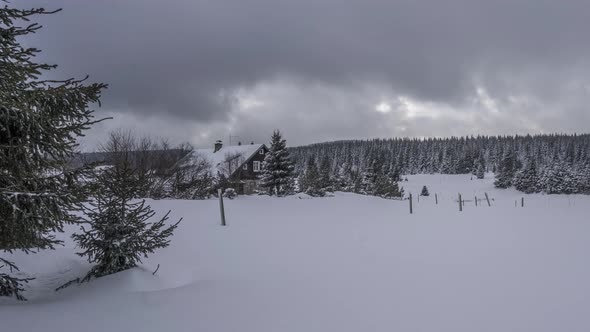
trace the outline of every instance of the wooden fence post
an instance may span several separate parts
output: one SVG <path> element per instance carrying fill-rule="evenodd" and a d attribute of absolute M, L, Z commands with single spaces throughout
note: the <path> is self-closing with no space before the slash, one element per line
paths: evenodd
<path fill-rule="evenodd" d="M 487 193 L 486 191 L 485 195 L 487 202 L 488 206 L 492 207 L 491 206 L 491 205 L 488 194 Z"/>
<path fill-rule="evenodd" d="M 409 198 L 409 202 L 410 214 L 413 214 L 413 198 L 411 193 L 410 192 Z"/>
<path fill-rule="evenodd" d="M 460 212 L 463 211 L 463 206 L 462 197 L 460 193 L 459 193 L 458 197 L 459 203 L 459 210 Z"/>
<path fill-rule="evenodd" d="M 438 205 L 438 197 L 436 193 L 435 194 L 435 204 Z"/>
<path fill-rule="evenodd" d="M 521 207 L 524 207 L 524 197 L 522 197 L 521 200 Z"/>
<path fill-rule="evenodd" d="M 478 200 L 476 195 L 475 197 L 475 205 L 477 208 L 478 204 Z"/>
<path fill-rule="evenodd" d="M 225 218 L 224 207 L 223 198 L 222 189 L 218 189 L 219 200 L 221 219 L 221 224 L 222 226 L 226 226 L 226 222 Z"/>

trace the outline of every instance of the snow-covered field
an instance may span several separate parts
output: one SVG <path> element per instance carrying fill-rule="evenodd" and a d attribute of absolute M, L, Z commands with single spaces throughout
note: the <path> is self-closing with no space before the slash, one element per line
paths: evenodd
<path fill-rule="evenodd" d="M 69 239 L 63 248 L 30 256 L 18 255 L 12 257 L 24 271 L 38 278 L 27 287 L 28 303 L 0 298 L 0 330 L 9 332 L 30 331 L 145 331 L 268 332 L 357 331 L 535 331 L 590 332 L 590 196 L 525 195 L 525 208 L 520 207 L 521 194 L 512 190 L 493 190 L 492 180 L 470 180 L 470 176 L 433 176 L 419 175 L 402 184 L 416 197 L 423 185 L 427 185 L 432 195 L 414 202 L 415 214 L 409 215 L 408 201 L 395 201 L 338 192 L 335 197 L 311 199 L 306 197 L 272 198 L 260 196 L 242 197 L 226 202 L 227 227 L 220 227 L 218 201 L 150 201 L 157 211 L 173 210 L 173 215 L 184 218 L 170 246 L 151 256 L 142 267 L 54 293 L 53 288 L 88 271 L 88 264 L 74 255 L 75 249 Z M 474 197 L 482 198 L 487 191 L 493 200 L 491 208 L 483 201 L 475 208 Z M 459 191 L 467 201 L 463 212 L 459 212 L 456 198 Z M 439 204 L 435 206 L 434 193 L 438 193 Z M 160 268 L 156 275 L 151 275 L 159 263 Z"/>

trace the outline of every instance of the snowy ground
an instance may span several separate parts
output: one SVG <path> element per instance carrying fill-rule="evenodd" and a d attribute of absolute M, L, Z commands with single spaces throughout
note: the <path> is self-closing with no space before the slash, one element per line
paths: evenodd
<path fill-rule="evenodd" d="M 30 300 L 22 303 L 7 299 L 0 299 L 0 325 L 2 331 L 86 331 L 238 331 L 242 332 L 313 331 L 479 331 L 590 331 L 590 196 L 525 195 L 525 208 L 513 206 L 523 195 L 512 190 L 500 191 L 494 189 L 490 180 L 470 180 L 470 176 L 412 176 L 403 186 L 417 196 L 423 184 L 428 186 L 432 196 L 414 203 L 415 214 L 410 215 L 407 201 L 394 201 L 343 193 L 320 199 L 292 197 L 281 199 L 255 196 L 226 201 L 227 228 L 219 226 L 218 201 L 151 201 L 152 206 L 160 212 L 172 208 L 174 216 L 185 216 L 171 246 L 152 255 L 142 267 L 54 293 L 53 289 L 62 283 L 85 273 L 89 266 L 74 255 L 75 250 L 69 240 L 66 247 L 36 255 L 11 257 L 27 272 L 37 277 L 25 294 Z M 483 197 L 486 191 L 494 200 L 490 209 L 484 201 L 476 208 L 473 196 Z M 459 212 L 456 197 L 460 191 L 467 201 L 463 213 Z M 439 205 L 434 204 L 434 193 L 438 193 Z M 156 276 L 151 275 L 159 263 L 160 268 Z"/>

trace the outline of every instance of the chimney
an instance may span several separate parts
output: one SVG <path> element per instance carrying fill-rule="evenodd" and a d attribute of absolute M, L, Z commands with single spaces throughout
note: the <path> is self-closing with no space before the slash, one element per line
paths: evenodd
<path fill-rule="evenodd" d="M 217 140 L 214 145 L 214 153 L 218 151 L 222 148 L 223 145 L 221 140 Z"/>

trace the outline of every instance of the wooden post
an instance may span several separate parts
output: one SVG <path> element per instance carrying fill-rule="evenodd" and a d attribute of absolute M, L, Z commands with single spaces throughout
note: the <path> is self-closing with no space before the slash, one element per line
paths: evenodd
<path fill-rule="evenodd" d="M 491 206 L 488 194 L 487 193 L 486 191 L 485 195 L 487 202 L 488 206 L 490 206 L 491 208 Z"/>
<path fill-rule="evenodd" d="M 219 200 L 221 219 L 221 224 L 222 226 L 226 226 L 226 222 L 225 218 L 224 207 L 223 198 L 222 189 L 218 189 Z"/>
<path fill-rule="evenodd" d="M 475 195 L 475 205 L 477 208 L 478 204 L 477 195 L 476 197 Z"/>
<path fill-rule="evenodd" d="M 463 211 L 463 206 L 462 197 L 460 193 L 459 193 L 458 197 L 459 203 L 459 211 Z"/>
<path fill-rule="evenodd" d="M 409 199 L 409 204 L 410 210 L 410 214 L 413 214 L 413 198 L 411 193 L 410 192 Z"/>
<path fill-rule="evenodd" d="M 436 193 L 435 194 L 435 202 L 437 206 L 438 204 L 438 197 Z"/>
<path fill-rule="evenodd" d="M 420 200 L 420 196 L 422 195 L 418 195 L 417 201 L 419 204 Z"/>
<path fill-rule="evenodd" d="M 522 197 L 521 200 L 521 207 L 524 207 L 524 197 Z"/>
<path fill-rule="evenodd" d="M 517 207 L 517 200 L 515 200 L 515 207 Z"/>

